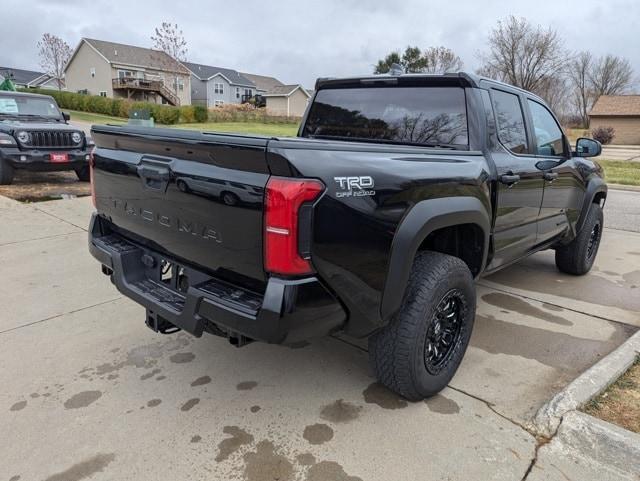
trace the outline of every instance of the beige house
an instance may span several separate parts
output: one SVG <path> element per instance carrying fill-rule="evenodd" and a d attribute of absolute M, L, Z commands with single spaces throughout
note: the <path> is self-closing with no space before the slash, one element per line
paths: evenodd
<path fill-rule="evenodd" d="M 603 95 L 598 100 L 590 112 L 590 128 L 592 129 L 599 127 L 613 127 L 615 134 L 612 144 L 627 145 L 640 145 L 640 95 Z"/>
<path fill-rule="evenodd" d="M 266 101 L 266 108 L 268 113 L 272 115 L 277 115 L 293 117 L 301 117 L 304 113 L 311 97 L 311 95 L 299 84 L 297 85 L 287 85 L 275 86 L 264 94 Z"/>
<path fill-rule="evenodd" d="M 93 39 L 83 38 L 75 50 L 65 68 L 65 81 L 67 90 L 71 92 L 79 92 L 113 98 L 124 98 L 139 101 L 145 101 L 175 105 L 191 105 L 191 73 L 180 63 L 162 51 Z"/>

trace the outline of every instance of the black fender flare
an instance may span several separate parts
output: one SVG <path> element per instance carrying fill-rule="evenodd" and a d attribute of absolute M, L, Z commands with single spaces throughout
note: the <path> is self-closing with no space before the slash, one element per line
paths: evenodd
<path fill-rule="evenodd" d="M 447 197 L 420 201 L 406 214 L 396 231 L 392 243 L 387 273 L 380 310 L 382 320 L 387 321 L 400 309 L 415 256 L 420 246 L 430 233 L 442 228 L 465 224 L 476 224 L 481 228 L 484 234 L 483 256 L 481 265 L 483 269 L 486 264 L 489 246 L 490 226 L 490 215 L 485 205 L 477 197 Z"/>
<path fill-rule="evenodd" d="M 581 212 L 576 227 L 576 233 L 580 232 L 583 226 L 596 195 L 603 193 L 606 195 L 608 191 L 608 187 L 603 179 L 599 177 L 595 177 L 588 182 L 584 196 Z"/>

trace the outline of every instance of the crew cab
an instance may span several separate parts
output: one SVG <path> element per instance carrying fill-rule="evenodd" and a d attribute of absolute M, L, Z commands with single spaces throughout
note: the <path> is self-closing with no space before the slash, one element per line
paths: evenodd
<path fill-rule="evenodd" d="M 338 332 L 368 340 L 372 366 L 380 382 L 412 401 L 436 394 L 449 382 L 460 364 L 472 332 L 476 305 L 474 280 L 543 249 L 554 249 L 559 270 L 576 275 L 586 274 L 593 264 L 601 238 L 607 189 L 600 166 L 589 158 L 600 154 L 599 142 L 581 137 L 573 149 L 555 116 L 540 97 L 508 85 L 465 73 L 439 75 L 403 74 L 317 80 L 315 93 L 295 139 L 123 126 L 93 126 L 92 134 L 97 146 L 91 162 L 93 197 L 96 209 L 89 230 L 89 248 L 117 289 L 146 308 L 146 324 L 156 332 L 169 333 L 182 329 L 198 337 L 206 332 L 224 337 L 239 347 L 253 341 L 290 344 Z M 237 201 L 230 202 L 223 194 L 228 185 L 236 186 Z"/>
<path fill-rule="evenodd" d="M 89 181 L 89 154 L 94 144 L 86 137 L 83 131 L 68 124 L 69 116 L 61 112 L 55 100 L 50 96 L 37 94 L 6 91 L 0 91 L 0 185 L 12 184 L 15 169 L 35 171 L 53 171 L 74 170 L 81 181 Z"/>

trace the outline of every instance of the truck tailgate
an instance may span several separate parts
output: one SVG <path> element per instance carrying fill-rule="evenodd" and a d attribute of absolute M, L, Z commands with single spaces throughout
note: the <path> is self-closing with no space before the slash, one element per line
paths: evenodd
<path fill-rule="evenodd" d="M 152 129 L 129 127 L 93 126 L 92 133 L 97 147 L 94 158 L 93 176 L 97 213 L 115 225 L 122 233 L 162 251 L 175 258 L 204 267 L 219 276 L 256 287 L 264 284 L 263 255 L 263 197 L 269 174 L 265 154 L 268 138 L 204 133 L 166 129 Z"/>

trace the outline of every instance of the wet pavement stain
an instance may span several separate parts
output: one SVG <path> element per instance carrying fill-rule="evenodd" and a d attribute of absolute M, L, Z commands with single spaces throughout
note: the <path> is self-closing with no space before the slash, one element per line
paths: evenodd
<path fill-rule="evenodd" d="M 282 455 L 277 453 L 274 444 L 266 439 L 257 444 L 256 451 L 246 453 L 243 457 L 245 462 L 244 479 L 247 481 L 292 481 L 294 477 L 293 464 Z M 328 481 L 332 478 L 325 478 L 321 481 Z"/>
<path fill-rule="evenodd" d="M 19 475 L 15 475 L 10 478 L 9 477 L 9 481 L 17 481 L 21 479 L 21 476 Z"/>
<path fill-rule="evenodd" d="M 155 407 L 162 403 L 161 399 L 153 399 L 147 402 L 147 407 Z"/>
<path fill-rule="evenodd" d="M 237 383 L 236 389 L 240 391 L 250 390 L 256 387 L 258 383 L 254 381 L 245 381 L 238 384 Z"/>
<path fill-rule="evenodd" d="M 430 411 L 437 413 L 446 415 L 459 413 L 460 409 L 458 404 L 454 401 L 440 394 L 438 394 L 424 401 Z"/>
<path fill-rule="evenodd" d="M 307 440 L 310 444 L 315 445 L 319 445 L 329 441 L 333 438 L 334 432 L 332 428 L 326 424 L 313 424 L 305 427 L 303 434 L 303 438 Z"/>
<path fill-rule="evenodd" d="M 186 403 L 182 405 L 180 409 L 185 412 L 190 410 L 191 409 L 200 402 L 200 398 L 191 398 L 193 399 L 189 399 Z"/>
<path fill-rule="evenodd" d="M 114 373 L 110 374 L 107 377 L 108 380 L 114 380 L 118 378 L 119 376 L 118 374 Z"/>
<path fill-rule="evenodd" d="M 97 400 L 102 396 L 102 391 L 92 390 L 90 391 L 84 391 L 76 394 L 64 402 L 65 409 L 74 409 L 83 408 L 88 406 Z"/>
<path fill-rule="evenodd" d="M 288 348 L 296 350 L 297 349 L 301 349 L 311 345 L 311 343 L 307 341 L 301 341 L 293 343 L 287 345 Z"/>
<path fill-rule="evenodd" d="M 195 354 L 194 354 L 190 352 L 184 352 L 182 353 L 178 353 L 174 354 L 169 358 L 172 363 L 187 363 L 193 361 L 195 358 Z"/>
<path fill-rule="evenodd" d="M 516 267 L 507 268 L 487 277 L 487 280 L 513 288 L 538 292 L 571 299 L 590 302 L 598 305 L 615 307 L 640 311 L 640 296 L 629 296 L 629 291 L 627 287 L 594 272 L 584 276 L 577 277 L 558 273 L 557 269 L 551 258 L 535 257 L 520 262 Z"/>
<path fill-rule="evenodd" d="M 300 465 L 305 466 L 311 466 L 315 464 L 316 460 L 313 454 L 306 452 L 308 453 L 303 453 L 299 454 L 296 456 L 296 460 Z"/>
<path fill-rule="evenodd" d="M 325 420 L 335 423 L 346 423 L 355 420 L 359 415 L 362 407 L 349 402 L 347 402 L 342 399 L 339 399 L 323 407 L 320 412 L 320 417 Z"/>
<path fill-rule="evenodd" d="M 543 303 L 542 306 L 545 309 L 552 311 L 561 312 L 565 310 L 565 309 L 559 306 L 553 305 L 555 304 Z"/>
<path fill-rule="evenodd" d="M 99 454 L 79 463 L 76 464 L 64 471 L 50 476 L 44 481 L 79 481 L 90 477 L 99 472 L 103 472 L 106 467 L 115 459 L 115 454 L 112 453 L 108 454 Z"/>
<path fill-rule="evenodd" d="M 307 474 L 306 481 L 362 481 L 361 477 L 350 476 L 346 473 L 341 465 L 332 461 L 323 461 L 310 467 Z"/>
<path fill-rule="evenodd" d="M 160 381 L 166 379 L 166 376 L 162 375 L 160 376 L 159 376 L 155 379 L 158 381 Z"/>
<path fill-rule="evenodd" d="M 191 387 L 202 386 L 200 385 L 205 385 L 211 382 L 211 377 L 209 376 L 202 376 L 193 381 L 190 385 Z"/>
<path fill-rule="evenodd" d="M 199 435 L 193 435 L 190 441 L 192 443 L 197 443 L 201 441 L 202 439 L 203 438 Z"/>
<path fill-rule="evenodd" d="M 224 426 L 223 432 L 230 435 L 231 437 L 226 438 L 221 441 L 218 446 L 219 452 L 215 459 L 217 462 L 221 462 L 229 458 L 232 454 L 245 445 L 251 444 L 254 440 L 253 436 L 237 426 Z"/>
<path fill-rule="evenodd" d="M 27 401 L 25 400 L 14 403 L 9 410 L 12 411 L 19 411 L 23 409 L 27 406 Z"/>
<path fill-rule="evenodd" d="M 375 404 L 384 409 L 399 409 L 408 407 L 408 402 L 400 396 L 379 383 L 371 383 L 363 392 L 363 396 L 366 403 Z"/>
<path fill-rule="evenodd" d="M 36 398 L 40 397 L 40 394 L 36 392 L 30 394 L 30 397 L 35 399 Z"/>
<path fill-rule="evenodd" d="M 635 285 L 640 285 L 640 270 L 634 270 L 634 271 L 627 273 L 623 274 L 622 277 L 624 279 L 625 283 L 631 285 L 632 288 Z"/>
<path fill-rule="evenodd" d="M 505 354 L 534 360 L 550 367 L 564 371 L 568 374 L 580 373 L 593 364 L 596 357 L 601 357 L 609 353 L 627 339 L 636 330 L 630 326 L 614 323 L 607 323 L 614 329 L 608 340 L 595 340 L 582 338 L 559 332 L 506 322 L 491 316 L 477 315 L 471 340 L 470 345 L 492 354 Z"/>
<path fill-rule="evenodd" d="M 256 413 L 261 410 L 261 407 L 257 405 L 253 405 L 255 406 L 251 406 L 250 410 L 252 413 Z"/>
<path fill-rule="evenodd" d="M 140 376 L 140 380 L 146 380 L 152 377 L 161 372 L 161 369 L 156 368 L 151 371 L 148 372 Z"/>
<path fill-rule="evenodd" d="M 505 293 L 493 292 L 482 296 L 482 300 L 491 305 L 524 315 L 533 317 L 557 324 L 562 325 L 569 326 L 573 325 L 573 323 L 559 316 L 552 314 L 533 305 L 527 302 L 522 299 Z"/>

